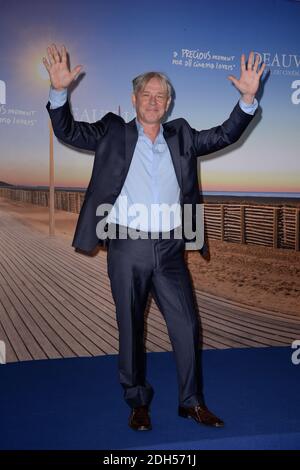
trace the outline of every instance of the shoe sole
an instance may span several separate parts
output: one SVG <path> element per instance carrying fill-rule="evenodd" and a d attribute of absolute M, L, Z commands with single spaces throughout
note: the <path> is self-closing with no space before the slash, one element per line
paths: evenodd
<path fill-rule="evenodd" d="M 129 427 L 135 431 L 148 431 L 152 430 L 152 427 L 148 427 L 142 426 L 137 428 L 130 426 Z"/>
<path fill-rule="evenodd" d="M 218 424 L 212 425 L 214 424 L 208 424 L 201 421 L 196 420 L 196 419 L 188 414 L 186 410 L 182 409 L 179 409 L 178 412 L 178 416 L 182 417 L 183 418 L 190 419 L 194 420 L 197 424 L 202 424 L 206 426 L 219 428 L 224 427 L 224 424 Z"/>

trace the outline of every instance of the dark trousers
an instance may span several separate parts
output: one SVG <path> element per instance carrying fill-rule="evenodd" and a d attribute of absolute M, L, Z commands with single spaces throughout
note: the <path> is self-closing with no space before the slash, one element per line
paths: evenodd
<path fill-rule="evenodd" d="M 146 379 L 146 357 L 144 345 L 144 313 L 150 291 L 165 320 L 176 361 L 179 394 L 178 399 L 179 405 L 188 407 L 203 404 L 202 387 L 202 378 L 199 345 L 199 324 L 197 311 L 195 307 L 190 277 L 184 258 L 184 241 L 180 239 L 133 239 L 129 238 L 123 239 L 118 238 L 109 240 L 108 249 L 108 272 L 112 293 L 116 308 L 116 315 L 119 332 L 119 378 L 124 390 L 124 399 L 130 407 L 145 405 L 150 405 L 154 392 L 153 388 Z M 170 231 L 171 238 L 175 232 Z"/>

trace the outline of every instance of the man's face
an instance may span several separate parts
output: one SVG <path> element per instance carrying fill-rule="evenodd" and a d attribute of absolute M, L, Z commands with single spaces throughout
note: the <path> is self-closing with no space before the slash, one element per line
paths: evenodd
<path fill-rule="evenodd" d="M 167 90 L 163 83 L 159 79 L 154 77 L 148 81 L 144 88 L 139 91 L 136 95 L 134 93 L 132 96 L 132 102 L 136 110 L 137 118 L 141 124 L 156 124 L 160 123 L 162 118 L 166 112 L 168 108 L 172 98 L 168 98 Z"/>

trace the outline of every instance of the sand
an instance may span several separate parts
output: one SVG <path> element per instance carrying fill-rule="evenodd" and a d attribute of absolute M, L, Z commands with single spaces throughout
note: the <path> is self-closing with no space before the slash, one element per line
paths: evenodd
<path fill-rule="evenodd" d="M 251 245 L 246 245 L 210 240 L 209 244 L 210 260 L 206 260 L 197 252 L 186 251 L 185 256 L 191 275 L 194 287 L 202 291 L 212 293 L 221 297 L 256 307 L 288 314 L 300 315 L 300 252 L 284 249 L 280 249 Z M 0 211 L 7 211 L 27 226 L 42 233 L 48 234 L 49 210 L 44 207 L 0 198 Z M 64 239 L 71 244 L 79 214 L 56 210 L 56 224 L 55 235 Z"/>
<path fill-rule="evenodd" d="M 200 290 L 256 307 L 284 313 L 291 313 L 300 316 L 300 252 L 284 249 L 275 249 L 267 247 L 251 245 L 246 245 L 210 240 L 210 262 L 206 260 L 196 252 L 188 252 L 185 257 L 195 286 Z"/>

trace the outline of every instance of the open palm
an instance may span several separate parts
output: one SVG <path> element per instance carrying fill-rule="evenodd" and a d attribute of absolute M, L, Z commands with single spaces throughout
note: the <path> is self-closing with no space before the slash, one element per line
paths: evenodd
<path fill-rule="evenodd" d="M 259 55 L 257 55 L 254 62 L 254 52 L 250 52 L 248 62 L 246 66 L 245 55 L 246 54 L 242 54 L 241 59 L 241 73 L 239 79 L 231 75 L 227 77 L 241 93 L 245 101 L 252 102 L 253 99 L 259 87 L 260 79 L 262 75 L 265 68 L 264 62 L 259 68 Z"/>
<path fill-rule="evenodd" d="M 71 72 L 67 62 L 67 53 L 64 44 L 61 48 L 60 54 L 55 44 L 50 45 L 52 46 L 47 47 L 48 60 L 43 56 L 43 62 L 49 74 L 50 79 L 52 87 L 58 90 L 61 90 L 68 87 L 72 81 L 76 78 L 82 69 L 81 65 L 76 66 Z"/>

